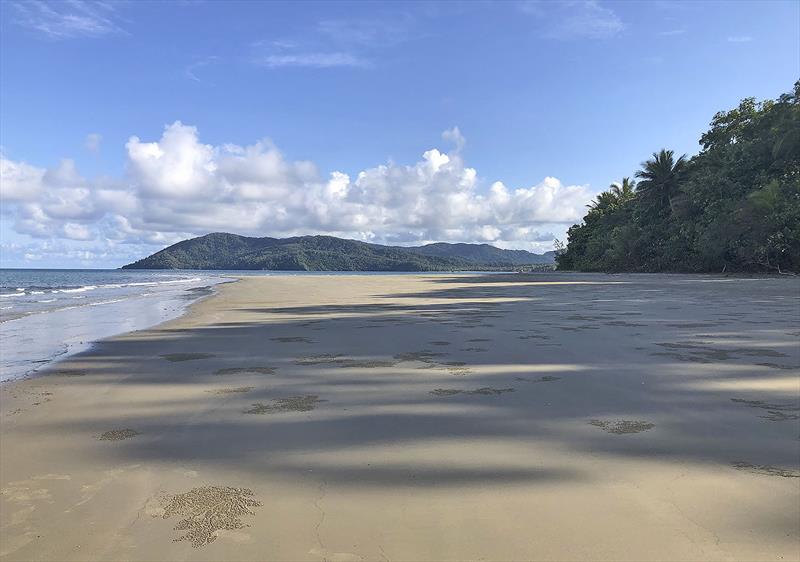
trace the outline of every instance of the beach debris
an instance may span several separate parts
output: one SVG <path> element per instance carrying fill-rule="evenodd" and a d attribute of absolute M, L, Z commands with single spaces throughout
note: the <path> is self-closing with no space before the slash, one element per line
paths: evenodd
<path fill-rule="evenodd" d="M 235 530 L 247 527 L 241 520 L 246 515 L 255 516 L 253 508 L 264 505 L 255 499 L 253 490 L 245 488 L 214 486 L 196 487 L 187 492 L 166 497 L 162 501 L 164 512 L 161 518 L 182 517 L 173 530 L 185 532 L 172 542 L 189 541 L 194 548 L 200 548 L 215 541 L 219 530 Z"/>
<path fill-rule="evenodd" d="M 276 371 L 276 369 L 272 367 L 262 366 L 260 367 L 245 367 L 223 368 L 214 372 L 215 375 L 229 375 L 249 373 L 268 375 L 273 375 Z"/>
<path fill-rule="evenodd" d="M 656 425 L 649 422 L 638 420 L 616 420 L 608 421 L 593 419 L 588 422 L 589 424 L 600 428 L 608 433 L 617 434 L 631 434 L 643 432 L 652 429 Z"/>
<path fill-rule="evenodd" d="M 254 403 L 251 408 L 243 412 L 246 414 L 268 414 L 290 412 L 307 412 L 315 409 L 317 404 L 323 402 L 327 402 L 314 395 L 302 395 L 283 398 L 274 399 L 271 404 Z"/>
<path fill-rule="evenodd" d="M 737 461 L 732 463 L 733 468 L 746 471 L 757 474 L 790 478 L 800 478 L 800 470 L 790 469 L 786 469 L 769 465 L 756 465 L 741 461 Z"/>
<path fill-rule="evenodd" d="M 98 440 L 114 441 L 118 441 L 128 439 L 140 435 L 140 432 L 134 430 L 129 428 L 124 429 L 112 430 L 105 432 L 99 436 Z"/>
<path fill-rule="evenodd" d="M 207 353 L 173 353 L 169 354 L 163 354 L 159 356 L 171 362 L 179 362 L 212 358 L 216 356 L 215 354 Z"/>

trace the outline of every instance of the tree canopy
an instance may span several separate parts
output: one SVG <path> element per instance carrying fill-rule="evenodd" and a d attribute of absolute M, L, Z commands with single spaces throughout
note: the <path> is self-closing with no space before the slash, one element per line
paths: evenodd
<path fill-rule="evenodd" d="M 672 150 L 663 149 L 653 154 L 635 173 L 638 183 L 634 184 L 627 178 L 596 197 L 581 224 L 569 228 L 567 248 L 557 256 L 558 269 L 592 271 L 690 272 L 733 271 L 800 271 L 800 84 L 798 80 L 793 90 L 777 99 L 758 102 L 753 98 L 744 99 L 737 108 L 715 114 L 709 129 L 700 139 L 702 150 L 694 157 L 676 156 Z"/>

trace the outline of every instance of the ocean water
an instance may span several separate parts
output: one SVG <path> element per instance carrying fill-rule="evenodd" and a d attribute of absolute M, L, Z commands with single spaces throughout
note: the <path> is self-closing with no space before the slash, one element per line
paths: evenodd
<path fill-rule="evenodd" d="M 238 275 L 274 276 L 279 275 L 303 276 L 354 275 L 396 275 L 404 272 L 343 272 L 247 271 L 149 270 L 78 270 L 0 269 L 0 382 L 29 376 L 60 359 L 87 349 L 97 340 L 123 333 L 149 327 L 181 315 L 190 303 L 213 292 L 213 286 L 231 280 Z M 448 275 L 445 271 L 425 274 Z"/>
<path fill-rule="evenodd" d="M 95 341 L 118 334 L 151 326 L 180 315 L 191 302 L 214 291 L 212 286 L 232 279 L 219 272 L 123 270 L 42 270 L 0 269 L 0 381 L 28 376 L 59 359 L 86 349 Z"/>

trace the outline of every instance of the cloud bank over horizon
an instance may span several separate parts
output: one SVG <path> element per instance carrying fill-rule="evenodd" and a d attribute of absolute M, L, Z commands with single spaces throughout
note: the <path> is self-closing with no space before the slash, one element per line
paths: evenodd
<path fill-rule="evenodd" d="M 457 128 L 443 132 L 442 139 L 453 148 L 446 152 L 435 147 L 423 152 L 420 160 L 407 166 L 389 161 L 351 175 L 338 170 L 324 176 L 312 161 L 289 161 L 272 142 L 265 140 L 246 146 L 227 144 L 216 146 L 202 143 L 197 128 L 177 121 L 166 126 L 159 140 L 147 141 L 131 135 L 125 146 L 126 170 L 115 177 L 85 178 L 70 159 L 48 169 L 1 155 L 0 160 L 0 197 L 3 221 L 17 234 L 28 236 L 31 243 L 3 244 L 4 261 L 32 263 L 43 257 L 68 256 L 81 262 L 140 256 L 183 239 L 221 230 L 245 235 L 282 237 L 306 234 L 324 234 L 378 243 L 405 245 L 436 241 L 489 243 L 502 247 L 543 251 L 551 248 L 554 235 L 561 236 L 568 226 L 580 220 L 593 193 L 584 185 L 567 185 L 550 176 L 529 187 L 511 188 L 499 181 L 485 182 L 475 169 L 467 166 L 461 154 L 466 141 Z"/>

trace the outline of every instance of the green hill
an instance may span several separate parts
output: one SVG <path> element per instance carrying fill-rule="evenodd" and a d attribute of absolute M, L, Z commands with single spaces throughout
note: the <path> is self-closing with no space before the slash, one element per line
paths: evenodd
<path fill-rule="evenodd" d="M 553 264 L 552 253 L 540 255 L 520 250 L 503 250 L 486 245 L 456 244 L 432 244 L 420 247 L 385 246 L 327 236 L 305 236 L 282 239 L 246 237 L 227 233 L 214 233 L 180 242 L 126 266 L 122 269 L 175 269 L 329 271 L 441 271 L 464 270 L 509 270 L 527 266 L 539 266 Z"/>

